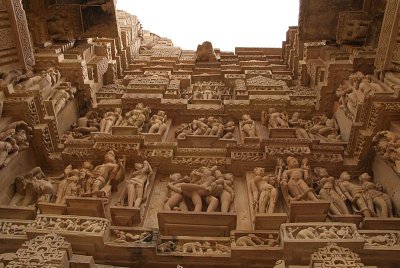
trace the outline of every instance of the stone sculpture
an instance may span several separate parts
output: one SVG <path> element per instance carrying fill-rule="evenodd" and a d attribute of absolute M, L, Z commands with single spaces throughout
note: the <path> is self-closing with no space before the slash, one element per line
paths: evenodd
<path fill-rule="evenodd" d="M 125 184 L 119 199 L 118 205 L 125 206 L 125 199 L 127 199 L 127 203 L 126 206 L 129 207 L 139 208 L 143 201 L 145 201 L 148 196 L 149 186 L 151 183 L 151 179 L 154 173 L 149 163 L 146 160 L 142 163 L 135 163 L 135 170 L 133 170 L 128 179 L 125 180 Z"/>
<path fill-rule="evenodd" d="M 0 134 L 0 168 L 5 166 L 9 164 L 11 160 L 17 156 L 19 152 L 23 151 L 29 148 L 31 137 L 32 139 L 32 129 L 26 122 L 22 121 L 16 121 L 8 125 Z"/>
<path fill-rule="evenodd" d="M 250 115 L 248 114 L 244 114 L 241 119 L 240 124 L 243 137 L 255 137 L 257 136 L 256 129 L 255 121 L 251 119 Z"/>
<path fill-rule="evenodd" d="M 56 199 L 55 203 L 58 204 L 65 204 L 65 198 L 68 197 L 75 197 L 79 195 L 81 190 L 79 183 L 80 178 L 79 175 L 79 171 L 78 169 L 74 169 L 73 170 L 72 165 L 69 165 L 65 168 L 63 176 L 64 178 L 59 184 L 57 190 Z"/>
<path fill-rule="evenodd" d="M 328 174 L 325 168 L 319 167 L 314 168 L 314 172 L 317 176 L 319 180 L 318 184 L 319 184 L 321 188 L 319 192 L 319 198 L 330 202 L 330 212 L 334 215 L 349 215 L 350 212 L 345 202 L 346 196 L 342 194 L 340 195 L 335 188 L 338 186 L 335 183 L 335 179 Z"/>
<path fill-rule="evenodd" d="M 53 103 L 54 107 L 54 112 L 56 116 L 66 105 L 68 101 L 69 100 L 74 98 L 74 94 L 76 93 L 76 88 L 72 87 L 71 88 L 65 89 L 57 89 L 53 91 L 49 98 Z"/>
<path fill-rule="evenodd" d="M 122 180 L 124 175 L 124 160 L 119 158 L 118 163 L 115 157 L 115 153 L 112 151 L 108 151 L 105 155 L 105 159 L 103 164 L 96 166 L 93 170 L 89 179 L 91 183 L 90 187 L 90 191 L 81 196 L 91 196 L 95 197 L 100 196 L 108 196 L 111 189 L 112 184 L 118 182 Z"/>
<path fill-rule="evenodd" d="M 198 46 L 196 52 L 196 61 L 201 62 L 216 62 L 217 60 L 216 54 L 215 53 L 211 42 L 207 41 L 206 41 L 199 45 Z"/>
<path fill-rule="evenodd" d="M 149 122 L 150 126 L 148 133 L 156 133 L 162 135 L 160 136 L 164 135 L 167 129 L 167 125 L 166 123 L 167 117 L 165 112 L 161 110 L 151 117 Z"/>
<path fill-rule="evenodd" d="M 146 243 L 151 242 L 153 238 L 153 234 L 150 232 L 145 231 L 144 233 L 134 235 L 128 232 L 122 231 L 124 230 L 115 229 L 111 231 L 116 235 L 116 239 L 111 240 L 112 243 Z"/>
<path fill-rule="evenodd" d="M 1 87 L 5 87 L 10 84 L 11 84 L 14 86 L 18 83 L 28 79 L 32 77 L 33 75 L 34 74 L 30 71 L 25 72 L 22 70 L 14 69 L 9 71 L 0 73 L 0 85 Z"/>
<path fill-rule="evenodd" d="M 253 197 L 253 207 L 256 212 L 261 213 L 274 213 L 276 205 L 278 198 L 278 191 L 275 185 L 275 176 L 269 176 L 265 174 L 265 168 L 255 167 L 253 173 L 253 179 L 250 184 Z"/>
<path fill-rule="evenodd" d="M 260 236 L 258 236 L 254 234 L 247 234 L 249 235 L 242 236 L 236 239 L 236 246 L 245 247 L 261 246 L 276 247 L 279 245 L 279 239 L 275 238 L 273 234 L 269 234 L 267 239 Z"/>
<path fill-rule="evenodd" d="M 44 201 L 48 201 L 51 197 L 53 193 L 53 187 L 51 183 L 47 179 L 45 175 L 42 171 L 40 167 L 35 167 L 27 173 L 23 175 L 19 176 L 15 178 L 15 192 L 9 204 L 11 206 L 21 206 L 23 207 L 35 205 L 37 202 Z"/>
<path fill-rule="evenodd" d="M 84 116 L 79 118 L 77 122 L 71 126 L 72 130 L 72 134 L 74 138 L 84 138 L 89 136 L 91 132 L 96 132 L 100 131 L 100 119 L 97 112 L 93 111 L 88 111 Z"/>
<path fill-rule="evenodd" d="M 393 132 L 385 130 L 386 131 L 381 131 L 376 134 L 372 140 L 375 145 L 375 152 L 385 160 L 389 162 L 389 164 L 393 166 L 394 171 L 400 175 L 400 150 L 399 152 L 400 144 L 400 139 L 399 135 Z"/>
<path fill-rule="evenodd" d="M 310 136 L 308 132 L 310 127 L 312 126 L 312 124 L 310 120 L 305 120 L 300 118 L 300 114 L 299 112 L 295 112 L 291 115 L 293 116 L 288 120 L 288 125 L 296 129 L 296 137 L 299 139 L 310 139 Z"/>
<path fill-rule="evenodd" d="M 202 212 L 203 208 L 203 201 L 207 206 L 207 212 L 215 212 L 219 207 L 221 212 L 230 212 L 234 210 L 234 206 L 233 203 L 235 195 L 232 174 L 224 174 L 218 170 L 217 166 L 210 167 L 203 167 L 193 170 L 188 177 L 181 178 L 181 174 L 172 174 L 173 180 L 167 187 L 172 191 L 165 204 L 164 209 L 169 210 L 173 209 L 178 205 L 185 210 L 187 204 L 182 204 L 183 198 L 188 198 L 193 206 L 193 211 L 198 212 Z"/>
<path fill-rule="evenodd" d="M 341 137 L 339 133 L 339 127 L 337 123 L 335 118 L 329 118 L 324 114 L 320 115 L 317 115 L 312 118 L 312 125 L 309 129 L 308 135 L 312 138 L 319 139 L 323 141 L 328 142 L 341 141 Z"/>
<path fill-rule="evenodd" d="M 292 200 L 296 201 L 303 200 L 315 201 L 319 200 L 316 195 L 313 188 L 310 187 L 307 183 L 309 180 L 309 168 L 308 159 L 303 159 L 301 167 L 296 157 L 288 156 L 287 159 L 287 165 L 285 170 L 283 170 L 284 164 L 282 160 L 278 158 L 277 171 L 277 176 L 280 183 L 281 189 L 284 197 L 287 203 L 288 203 Z"/>
<path fill-rule="evenodd" d="M 235 122 L 229 121 L 224 124 L 222 118 L 217 118 L 213 116 L 209 116 L 208 118 L 203 117 L 196 119 L 192 120 L 191 124 L 183 123 L 175 130 L 175 137 L 178 139 L 184 139 L 187 135 L 202 136 L 216 136 L 223 139 L 234 139 Z"/>
<path fill-rule="evenodd" d="M 264 114 L 265 118 L 264 119 L 266 123 L 266 125 L 270 128 L 287 128 L 289 127 L 288 122 L 288 118 L 286 114 L 281 112 L 276 111 L 276 109 L 274 108 L 269 108 L 267 112 Z"/>
<path fill-rule="evenodd" d="M 103 119 L 101 119 L 100 124 L 100 132 L 109 133 L 111 133 L 111 130 L 112 126 L 118 126 L 122 123 L 123 119 L 122 114 L 121 116 L 122 111 L 121 108 L 115 108 L 114 111 L 107 112 L 103 115 Z"/>
<path fill-rule="evenodd" d="M 346 197 L 351 203 L 354 211 L 361 213 L 365 217 L 370 217 L 374 216 L 374 212 L 369 209 L 364 191 L 361 185 L 358 185 L 350 181 L 350 174 L 345 171 L 341 173 L 338 182 L 338 188 Z"/>
<path fill-rule="evenodd" d="M 393 213 L 391 197 L 382 191 L 382 185 L 376 184 L 373 181 L 371 176 L 367 173 L 364 173 L 359 176 L 359 180 L 362 186 L 369 210 L 379 217 L 385 218 L 389 217 L 393 217 Z"/>

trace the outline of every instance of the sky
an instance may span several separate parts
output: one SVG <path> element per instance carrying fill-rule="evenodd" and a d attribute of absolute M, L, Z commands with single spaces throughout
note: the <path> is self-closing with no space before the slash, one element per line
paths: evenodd
<path fill-rule="evenodd" d="M 219 48 L 223 51 L 234 51 L 234 47 L 281 47 L 286 37 L 286 32 L 289 26 L 297 26 L 298 20 L 299 0 L 241 0 L 202 0 L 198 1 L 190 0 L 117 0 L 117 8 L 137 16 L 144 29 L 163 37 L 170 38 L 175 46 L 190 50 L 196 50 L 197 46 L 205 41 L 211 41 L 214 48 Z"/>

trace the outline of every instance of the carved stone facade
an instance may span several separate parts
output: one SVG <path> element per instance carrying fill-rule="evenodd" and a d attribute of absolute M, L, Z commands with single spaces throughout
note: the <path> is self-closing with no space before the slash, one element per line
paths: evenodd
<path fill-rule="evenodd" d="M 143 29 L 137 17 L 116 9 L 114 0 L 69 1 L 51 0 L 0 0 L 0 244 L 0 267 L 92 267 L 96 265 L 134 267 L 272 267 L 397 267 L 400 248 L 400 152 L 400 77 L 398 40 L 400 7 L 399 0 L 356 1 L 300 0 L 299 26 L 290 27 L 282 48 L 237 47 L 234 52 L 221 51 L 208 40 L 192 50 L 182 50 L 168 39 Z"/>

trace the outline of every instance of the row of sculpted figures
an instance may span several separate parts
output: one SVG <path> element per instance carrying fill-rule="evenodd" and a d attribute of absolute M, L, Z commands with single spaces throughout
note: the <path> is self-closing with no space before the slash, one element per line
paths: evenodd
<path fill-rule="evenodd" d="M 296 201 L 324 201 L 329 203 L 329 215 L 359 215 L 366 217 L 390 218 L 395 216 L 391 198 L 383 190 L 381 184 L 376 184 L 371 176 L 367 173 L 362 173 L 358 178 L 358 182 L 352 180 L 349 172 L 343 171 L 337 179 L 329 175 L 326 169 L 322 167 L 311 168 L 307 158 L 300 161 L 294 157 L 290 156 L 285 160 L 278 158 L 274 171 L 268 172 L 264 167 L 257 167 L 253 170 L 248 189 L 252 207 L 255 213 L 261 213 L 272 214 L 277 212 L 278 202 L 284 202 L 287 206 Z M 110 197 L 112 192 L 119 192 L 113 202 L 115 206 L 138 208 L 146 201 L 150 199 L 151 189 L 155 182 L 155 170 L 147 160 L 135 163 L 130 173 L 126 172 L 125 158 L 117 159 L 113 150 L 105 153 L 103 164 L 95 165 L 90 161 L 83 161 L 80 167 L 74 168 L 69 164 L 60 176 L 49 179 L 38 167 L 23 175 L 19 176 L 15 179 L 15 193 L 7 205 L 14 206 L 33 206 L 37 203 L 45 201 L 61 205 L 66 204 L 66 198 L 81 197 Z M 163 189 L 165 193 L 165 202 L 160 209 L 166 211 L 175 211 L 214 212 L 231 213 L 235 212 L 235 199 L 237 195 L 235 191 L 235 176 L 230 173 L 224 173 L 219 166 L 203 166 L 195 169 L 183 176 L 176 172 L 169 175 L 169 180 Z"/>
<path fill-rule="evenodd" d="M 357 214 L 366 217 L 375 217 L 386 218 L 394 216 L 393 211 L 392 202 L 388 194 L 383 191 L 382 185 L 374 183 L 373 178 L 367 173 L 362 173 L 358 178 L 358 182 L 351 180 L 351 175 L 344 170 L 337 179 L 329 175 L 326 169 L 322 167 L 315 167 L 312 172 L 307 158 L 303 159 L 301 165 L 295 157 L 289 156 L 286 160 L 278 159 L 275 172 L 268 174 L 265 172 L 265 168 L 258 167 L 254 169 L 254 175 L 251 184 L 251 188 L 253 199 L 253 206 L 256 212 L 261 213 L 274 213 L 278 200 L 280 190 L 287 206 L 293 201 L 327 201 L 330 203 L 329 208 L 330 215 L 346 215 Z"/>

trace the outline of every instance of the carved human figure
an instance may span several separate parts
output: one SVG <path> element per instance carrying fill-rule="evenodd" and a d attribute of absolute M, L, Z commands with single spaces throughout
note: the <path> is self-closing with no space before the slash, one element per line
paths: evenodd
<path fill-rule="evenodd" d="M 228 121 L 224 126 L 223 134 L 222 139 L 234 139 L 235 123 L 234 121 Z"/>
<path fill-rule="evenodd" d="M 264 168 L 256 167 L 253 172 L 254 176 L 253 180 L 250 183 L 250 185 L 253 197 L 253 206 L 256 212 L 261 213 L 274 213 L 276 205 L 278 198 L 278 191 L 274 185 L 275 183 L 275 176 L 266 176 Z"/>
<path fill-rule="evenodd" d="M 359 180 L 361 184 L 364 191 L 367 204 L 369 209 L 374 212 L 377 216 L 382 218 L 393 217 L 393 212 L 391 198 L 387 194 L 382 191 L 382 186 L 374 183 L 371 176 L 368 173 L 364 173 L 359 176 Z"/>
<path fill-rule="evenodd" d="M 94 167 L 91 161 L 84 161 L 82 164 L 81 168 L 79 170 L 79 175 L 78 173 L 80 186 L 81 191 L 80 194 L 90 194 L 92 187 L 94 179 L 93 171 Z"/>
<path fill-rule="evenodd" d="M 9 204 L 9 205 L 14 206 L 29 206 L 34 205 L 38 202 L 42 201 L 46 201 L 53 193 L 53 187 L 51 183 L 47 179 L 45 175 L 42 171 L 40 167 L 35 167 L 30 171 L 22 176 L 18 176 L 15 180 L 15 193 Z"/>
<path fill-rule="evenodd" d="M 180 186 L 184 183 L 190 182 L 190 178 L 186 176 L 182 178 L 181 174 L 179 173 L 174 173 L 169 176 L 170 180 L 170 181 L 167 186 L 168 190 L 167 199 L 164 205 L 164 210 L 168 211 L 173 210 L 188 211 L 188 209 L 185 201 L 184 198 L 182 190 Z"/>
<path fill-rule="evenodd" d="M 114 111 L 108 112 L 106 112 L 100 122 L 100 132 L 109 133 L 111 133 L 111 127 L 120 125 L 123 119 L 122 114 L 121 116 L 122 111 L 121 108 L 115 108 Z"/>
<path fill-rule="evenodd" d="M 210 131 L 210 127 L 207 125 L 206 120 L 205 118 L 199 118 L 198 120 L 194 119 L 190 125 L 191 128 L 193 133 L 191 134 L 196 135 L 208 135 L 207 133 L 211 132 Z"/>
<path fill-rule="evenodd" d="M 5 166 L 20 152 L 29 148 L 32 128 L 24 121 L 16 121 L 7 125 L 0 134 L 0 168 Z"/>
<path fill-rule="evenodd" d="M 45 90 L 49 88 L 53 85 L 52 82 L 52 78 L 49 72 L 45 71 L 43 71 L 38 75 L 36 75 L 29 78 L 19 83 L 15 86 L 15 90 L 36 90 L 41 91 Z"/>
<path fill-rule="evenodd" d="M 112 151 L 108 151 L 105 155 L 105 159 L 103 164 L 96 166 L 93 170 L 90 180 L 92 180 L 91 190 L 89 194 L 84 194 L 84 196 L 93 195 L 91 196 L 96 197 L 99 195 L 107 195 L 112 186 L 113 181 L 119 181 L 123 178 L 124 174 L 124 164 L 122 159 L 117 162 L 115 158 L 115 153 Z"/>
<path fill-rule="evenodd" d="M 235 195 L 234 186 L 234 176 L 230 173 L 224 174 L 217 169 L 214 173 L 216 180 L 210 186 L 210 194 L 219 199 L 219 202 L 221 206 L 221 213 L 227 213 L 234 210 L 234 205 L 233 207 Z M 217 207 L 213 208 L 210 208 L 213 204 L 209 203 L 208 211 L 215 211 Z"/>
<path fill-rule="evenodd" d="M 298 112 L 294 112 L 292 115 L 291 119 L 288 120 L 288 122 L 289 126 L 295 128 L 296 130 L 296 137 L 300 139 L 310 139 L 310 137 L 307 130 L 309 129 L 311 123 L 309 120 L 305 120 L 300 118 L 300 113 Z"/>
<path fill-rule="evenodd" d="M 68 165 L 64 170 L 64 174 L 63 175 L 64 179 L 59 183 L 57 190 L 55 203 L 58 204 L 65 204 L 66 199 L 64 198 L 69 197 L 78 196 L 79 186 L 79 171 L 78 169 L 74 169 L 73 170 L 72 165 Z"/>
<path fill-rule="evenodd" d="M 138 103 L 133 110 L 130 111 L 125 114 L 125 118 L 124 119 L 121 123 L 122 126 L 133 126 L 137 128 L 139 132 L 142 132 L 143 128 L 145 124 L 148 120 L 149 119 L 149 115 L 151 111 L 149 107 L 145 107 L 142 103 Z"/>
<path fill-rule="evenodd" d="M 88 135 L 92 132 L 98 132 L 100 129 L 100 124 L 99 122 L 100 120 L 96 111 L 88 111 L 84 116 L 79 118 L 77 122 L 72 127 L 72 131 L 77 134 L 74 135 L 77 137 L 84 137 Z"/>
<path fill-rule="evenodd" d="M 54 112 L 56 116 L 65 106 L 68 100 L 73 99 L 76 92 L 76 88 L 71 88 L 69 89 L 60 89 L 56 90 L 50 95 L 49 100 L 53 101 L 54 105 Z"/>
<path fill-rule="evenodd" d="M 279 112 L 274 108 L 269 108 L 267 112 L 266 114 L 265 112 L 265 121 L 267 122 L 267 126 L 270 128 L 289 128 L 287 114 Z"/>
<path fill-rule="evenodd" d="M 290 202 L 292 200 L 297 201 L 302 200 L 315 201 L 319 200 L 315 194 L 313 189 L 305 182 L 309 180 L 309 165 L 307 159 L 303 159 L 302 167 L 296 158 L 289 156 L 287 159 L 287 169 L 282 173 L 281 180 L 279 177 L 279 170 L 282 170 L 282 168 L 278 163 L 278 181 L 280 181 L 282 192 L 286 202 Z"/>
<path fill-rule="evenodd" d="M 166 123 L 167 117 L 165 112 L 161 110 L 157 112 L 157 114 L 152 116 L 149 123 L 151 127 L 150 128 L 148 132 L 151 133 L 157 133 L 163 136 L 167 129 L 167 125 Z"/>
<path fill-rule="evenodd" d="M 224 126 L 222 122 L 222 119 L 214 117 L 215 116 L 209 116 L 207 119 L 207 124 L 209 128 L 208 128 L 206 133 L 204 134 L 207 135 L 212 135 L 217 136 L 221 138 L 223 134 L 224 128 Z"/>
<path fill-rule="evenodd" d="M 217 61 L 217 58 L 215 53 L 211 42 L 207 41 L 203 42 L 203 44 L 199 45 L 198 46 L 196 52 L 196 61 L 201 62 L 213 62 Z"/>
<path fill-rule="evenodd" d="M 240 123 L 243 136 L 246 137 L 256 137 L 256 130 L 255 121 L 251 119 L 250 115 L 248 114 L 243 114 Z"/>
<path fill-rule="evenodd" d="M 329 118 L 324 114 L 320 115 L 317 115 L 312 118 L 312 125 L 309 129 L 309 135 L 311 138 L 315 138 L 320 139 L 327 142 L 332 141 L 340 141 L 341 137 L 339 133 L 339 127 L 337 123 L 335 118 Z"/>
<path fill-rule="evenodd" d="M 125 186 L 121 194 L 119 201 L 120 206 L 125 204 L 125 199 L 127 199 L 127 207 L 139 208 L 143 201 L 146 200 L 148 193 L 148 187 L 151 182 L 150 180 L 153 174 L 153 171 L 149 163 L 146 160 L 142 163 L 135 163 L 135 170 L 131 173 L 129 178 L 125 180 Z"/>
<path fill-rule="evenodd" d="M 18 70 L 10 70 L 6 72 L 1 72 L 0 75 L 0 87 L 5 87 L 10 84 L 14 85 L 14 86 L 18 83 L 28 79 L 33 76 L 33 73 L 30 71 L 25 72 L 17 69 Z"/>
<path fill-rule="evenodd" d="M 339 194 L 344 194 L 346 197 L 351 203 L 355 212 L 359 212 L 365 217 L 372 217 L 373 213 L 368 207 L 364 191 L 361 185 L 358 185 L 350 181 L 351 177 L 350 178 L 350 174 L 345 171 L 341 173 L 341 174 L 338 181 L 338 188 L 342 193 Z"/>
<path fill-rule="evenodd" d="M 385 160 L 392 164 L 395 172 L 400 173 L 400 136 L 393 132 L 386 130 L 385 131 L 381 131 L 376 134 L 372 140 L 373 144 L 375 144 L 375 150 L 377 154 L 378 154 Z"/>
<path fill-rule="evenodd" d="M 330 201 L 330 212 L 334 215 L 348 215 L 350 214 L 349 210 L 346 205 L 345 200 L 347 199 L 345 195 L 341 194 L 341 195 L 336 191 L 335 186 L 335 179 L 329 175 L 325 168 L 317 167 L 313 170 L 319 178 L 319 184 L 321 188 L 319 192 L 319 197 L 323 200 Z"/>
<path fill-rule="evenodd" d="M 214 166 L 210 168 L 208 167 L 202 167 L 191 172 L 190 177 L 191 178 L 190 182 L 184 184 L 180 186 L 182 190 L 185 195 L 189 196 L 194 206 L 194 212 L 201 212 L 203 207 L 203 197 L 208 205 L 207 212 L 212 211 L 218 206 L 219 200 L 215 197 L 210 195 L 210 189 L 211 185 L 215 182 L 216 178 L 214 177 L 214 173 L 218 167 Z"/>

